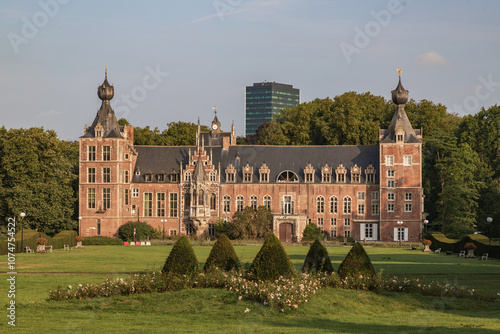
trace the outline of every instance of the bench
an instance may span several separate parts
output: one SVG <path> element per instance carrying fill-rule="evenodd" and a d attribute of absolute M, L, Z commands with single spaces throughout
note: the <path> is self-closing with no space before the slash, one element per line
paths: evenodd
<path fill-rule="evenodd" d="M 46 250 L 50 248 L 50 253 L 52 253 L 53 247 L 52 245 L 46 245 L 45 249 L 46 247 Z"/>
<path fill-rule="evenodd" d="M 465 257 L 466 252 L 464 251 L 466 250 L 461 250 L 463 251 L 459 251 L 461 252 L 457 255 L 460 257 Z"/>
<path fill-rule="evenodd" d="M 488 253 L 484 253 L 481 258 L 478 257 L 479 260 L 487 260 L 488 256 Z"/>
<path fill-rule="evenodd" d="M 435 254 L 440 254 L 441 250 L 441 248 L 436 249 L 435 252 L 434 250 Z"/>
<path fill-rule="evenodd" d="M 70 248 L 70 245 L 68 244 L 64 244 L 64 250 L 68 250 L 69 252 Z"/>
<path fill-rule="evenodd" d="M 34 253 L 34 250 L 32 249 L 28 246 L 26 246 L 25 249 L 26 249 L 26 253 Z"/>

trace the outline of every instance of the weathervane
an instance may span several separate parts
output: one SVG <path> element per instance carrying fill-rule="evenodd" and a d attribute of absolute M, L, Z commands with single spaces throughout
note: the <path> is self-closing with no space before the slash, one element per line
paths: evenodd
<path fill-rule="evenodd" d="M 216 106 L 213 106 L 212 108 L 215 114 L 215 118 L 217 115 L 217 113 Z"/>
<path fill-rule="evenodd" d="M 401 75 L 402 69 L 400 68 L 398 68 L 397 71 L 399 75 L 400 77 Z"/>

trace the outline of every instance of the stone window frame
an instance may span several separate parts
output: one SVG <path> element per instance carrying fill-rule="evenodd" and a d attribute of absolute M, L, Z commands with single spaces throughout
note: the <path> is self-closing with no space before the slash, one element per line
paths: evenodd
<path fill-rule="evenodd" d="M 356 165 L 358 164 L 355 164 L 351 169 L 351 183 L 360 183 L 361 181 L 361 168 Z"/>
<path fill-rule="evenodd" d="M 333 214 L 337 214 L 338 212 L 338 200 L 337 196 L 333 195 L 329 198 L 329 203 L 330 213 Z"/>
<path fill-rule="evenodd" d="M 336 175 L 336 182 L 339 183 L 344 183 L 346 182 L 346 178 L 347 170 L 343 165 L 342 162 L 336 169 L 335 171 Z"/>
<path fill-rule="evenodd" d="M 235 173 L 236 175 L 236 170 L 232 164 L 229 164 L 225 171 L 226 173 L 226 182 L 229 183 L 234 183 L 236 178 Z"/>
<path fill-rule="evenodd" d="M 290 170 L 285 170 L 278 174 L 276 182 L 283 183 L 287 183 L 289 182 L 294 183 L 298 183 L 299 181 L 298 175 L 294 172 Z"/>
<path fill-rule="evenodd" d="M 375 177 L 376 171 L 372 164 L 368 164 L 370 165 L 365 169 L 365 175 L 367 184 L 368 183 L 375 183 Z"/>
<path fill-rule="evenodd" d="M 325 198 L 321 195 L 316 197 L 316 213 L 319 214 L 324 214 L 325 212 Z"/>
<path fill-rule="evenodd" d="M 271 209 L 272 201 L 272 197 L 269 195 L 265 195 L 263 198 L 263 205 L 268 208 Z"/>
<path fill-rule="evenodd" d="M 236 206 L 236 211 L 243 211 L 244 207 L 244 196 L 242 195 L 237 195 L 236 198 L 235 202 Z"/>
<path fill-rule="evenodd" d="M 231 197 L 228 195 L 224 195 L 223 198 L 223 213 L 230 213 L 231 211 Z"/>
<path fill-rule="evenodd" d="M 251 195 L 250 198 L 250 206 L 255 210 L 257 210 L 258 204 L 258 197 L 255 195 Z"/>
<path fill-rule="evenodd" d="M 209 178 L 210 182 L 217 182 L 217 173 L 215 171 L 211 171 L 209 174 Z"/>
<path fill-rule="evenodd" d="M 111 168 L 109 167 L 103 167 L 102 170 L 102 182 L 105 183 L 111 183 Z"/>
<path fill-rule="evenodd" d="M 413 199 L 413 193 L 409 192 L 408 192 L 406 193 L 405 194 L 405 201 L 412 201 Z"/>
<path fill-rule="evenodd" d="M 321 168 L 322 179 L 322 183 L 331 183 L 332 169 L 327 165 L 329 164 L 324 164 L 326 165 Z"/>
<path fill-rule="evenodd" d="M 344 196 L 343 199 L 343 213 L 346 214 L 351 214 L 352 212 L 352 200 L 350 196 Z"/>
<path fill-rule="evenodd" d="M 413 158 L 412 160 L 412 155 L 404 155 L 403 158 L 403 165 L 406 166 L 412 166 L 413 160 L 412 162 Z"/>
<path fill-rule="evenodd" d="M 314 182 L 314 176 L 315 170 L 313 166 L 309 163 L 309 165 L 308 163 L 304 169 L 305 181 L 306 183 L 310 183 Z"/>
<path fill-rule="evenodd" d="M 96 168 L 94 167 L 89 167 L 87 171 L 87 182 L 90 183 L 96 183 Z"/>
<path fill-rule="evenodd" d="M 248 164 L 243 168 L 243 182 L 246 183 L 251 183 L 253 178 L 253 167 Z"/>
<path fill-rule="evenodd" d="M 105 146 L 102 146 L 102 161 L 111 161 L 111 146 L 107 145 L 103 145 Z"/>
<path fill-rule="evenodd" d="M 87 153 L 88 153 L 87 157 L 87 161 L 96 161 L 96 157 L 97 147 L 93 145 L 91 145 L 87 147 Z"/>
<path fill-rule="evenodd" d="M 269 181 L 270 170 L 266 163 L 263 163 L 260 169 L 259 170 L 259 182 L 264 183 L 268 183 Z"/>

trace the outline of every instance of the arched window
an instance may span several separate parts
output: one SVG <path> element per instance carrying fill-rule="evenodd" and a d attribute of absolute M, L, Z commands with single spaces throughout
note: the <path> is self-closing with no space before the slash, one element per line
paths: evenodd
<path fill-rule="evenodd" d="M 316 200 L 317 208 L 317 213 L 319 214 L 323 214 L 324 212 L 324 197 L 322 196 L 318 196 Z"/>
<path fill-rule="evenodd" d="M 264 199 L 263 204 L 266 208 L 271 209 L 271 197 L 269 195 L 265 195 L 267 196 L 264 196 Z"/>
<path fill-rule="evenodd" d="M 227 195 L 226 194 L 223 198 L 223 212 L 226 213 L 230 213 L 231 209 L 230 207 L 231 203 L 231 200 L 229 196 Z"/>
<path fill-rule="evenodd" d="M 237 195 L 236 202 L 236 210 L 239 211 L 243 211 L 244 204 L 244 200 L 243 196 L 239 195 L 238 197 Z"/>
<path fill-rule="evenodd" d="M 191 197 L 189 193 L 185 193 L 184 198 L 184 206 L 186 210 L 189 210 L 190 206 L 190 201 Z"/>
<path fill-rule="evenodd" d="M 330 200 L 330 213 L 335 214 L 333 213 L 338 213 L 338 200 L 336 196 L 331 196 L 329 202 Z"/>
<path fill-rule="evenodd" d="M 201 206 L 205 205 L 204 202 L 205 204 L 204 197 L 204 191 L 202 190 L 199 191 L 198 200 L 198 205 L 202 205 Z"/>
<path fill-rule="evenodd" d="M 344 214 L 350 214 L 351 212 L 351 198 L 349 196 L 345 196 L 343 200 L 343 210 Z"/>
<path fill-rule="evenodd" d="M 278 175 L 277 182 L 298 182 L 298 176 L 293 172 L 288 170 L 282 172 Z"/>
<path fill-rule="evenodd" d="M 257 196 L 253 195 L 250 198 L 250 206 L 255 210 L 257 210 L 258 203 L 257 202 Z"/>
<path fill-rule="evenodd" d="M 212 171 L 213 172 L 210 172 L 209 176 L 209 180 L 212 182 L 216 182 L 216 172 Z"/>
<path fill-rule="evenodd" d="M 216 196 L 215 194 L 211 194 L 210 201 L 210 209 L 212 210 L 216 210 Z"/>
<path fill-rule="evenodd" d="M 188 171 L 186 171 L 184 175 L 184 180 L 185 182 L 189 182 L 191 179 L 191 173 Z"/>

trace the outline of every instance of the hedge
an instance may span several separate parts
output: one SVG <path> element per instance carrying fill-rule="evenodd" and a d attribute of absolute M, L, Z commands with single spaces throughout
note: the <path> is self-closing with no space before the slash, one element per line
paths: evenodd
<path fill-rule="evenodd" d="M 496 258 L 500 258 L 500 245 L 496 244 L 489 245 L 489 240 L 486 236 L 478 234 L 470 234 L 460 240 L 455 240 L 447 238 L 444 234 L 438 233 L 433 233 L 429 235 L 432 242 L 431 249 L 436 250 L 440 248 L 442 252 L 449 251 L 454 253 L 458 253 L 464 249 L 465 244 L 469 242 L 473 242 L 477 247 L 475 251 L 476 256 L 488 253 L 489 257 Z"/>
<path fill-rule="evenodd" d="M 123 245 L 123 241 L 122 240 L 118 238 L 114 238 L 103 236 L 95 236 L 91 237 L 85 237 L 81 245 Z"/>
<path fill-rule="evenodd" d="M 48 245 L 52 245 L 51 241 L 52 238 L 41 232 L 34 231 L 29 229 L 24 229 L 22 234 L 21 231 L 17 232 L 14 236 L 16 241 L 15 242 L 15 252 L 18 253 L 22 252 L 21 245 L 21 234 L 24 237 L 23 246 L 25 249 L 28 245 L 32 249 L 36 251 L 37 247 L 36 241 L 40 235 L 48 239 Z M 1 240 L 0 243 L 1 255 L 8 254 L 8 240 Z"/>
<path fill-rule="evenodd" d="M 53 245 L 53 249 L 57 249 L 62 248 L 65 246 L 63 245 L 68 245 L 73 248 L 76 244 L 75 237 L 79 235 L 76 231 L 70 230 L 65 230 L 67 231 L 62 231 L 55 235 L 52 239 L 53 240 L 49 240 L 49 245 Z"/>

